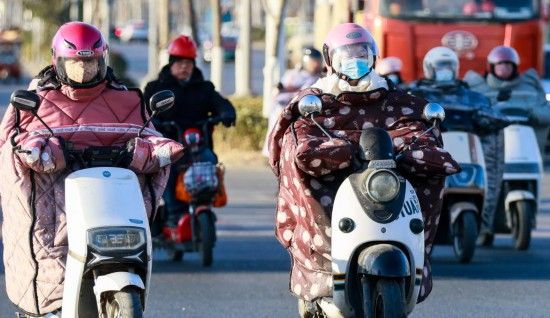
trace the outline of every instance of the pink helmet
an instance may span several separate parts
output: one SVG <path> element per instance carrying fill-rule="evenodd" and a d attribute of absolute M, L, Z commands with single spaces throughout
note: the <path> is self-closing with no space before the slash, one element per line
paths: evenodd
<path fill-rule="evenodd" d="M 394 73 L 398 73 L 401 72 L 403 64 L 401 60 L 397 57 L 388 57 L 379 61 L 376 66 L 377 73 L 383 76 Z"/>
<path fill-rule="evenodd" d="M 62 83 L 77 87 L 89 87 L 94 86 L 101 82 L 105 79 L 107 68 L 106 61 L 106 57 L 108 50 L 108 46 L 100 31 L 95 27 L 89 24 L 82 22 L 70 22 L 61 26 L 53 37 L 52 44 L 52 64 L 54 65 L 58 78 Z M 67 76 L 66 62 L 70 60 L 94 60 L 98 60 L 97 74 L 85 82 L 78 82 L 71 79 Z"/>
<path fill-rule="evenodd" d="M 515 64 L 517 67 L 520 63 L 520 58 L 517 52 L 514 48 L 507 46 L 497 46 L 491 50 L 487 58 L 487 64 L 492 65 L 504 62 L 509 62 Z"/>
<path fill-rule="evenodd" d="M 374 67 L 378 53 L 378 49 L 375 41 L 371 34 L 366 29 L 355 23 L 344 23 L 334 27 L 328 34 L 323 45 L 323 53 L 326 64 L 328 68 L 333 70 L 340 75 L 340 64 L 343 59 L 356 58 L 366 58 L 369 62 L 370 71 Z"/>

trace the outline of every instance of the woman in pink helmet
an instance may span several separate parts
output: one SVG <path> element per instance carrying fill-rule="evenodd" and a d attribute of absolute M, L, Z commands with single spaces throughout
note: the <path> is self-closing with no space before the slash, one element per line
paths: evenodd
<path fill-rule="evenodd" d="M 334 27 L 327 36 L 323 50 L 328 72 L 327 76 L 319 80 L 310 88 L 301 91 L 282 112 L 270 138 L 270 164 L 280 183 L 276 222 L 276 235 L 281 244 L 289 251 L 292 261 L 290 289 L 299 299 L 301 317 L 311 317 L 322 308 L 326 311 L 331 305 L 332 288 L 331 253 L 331 213 L 334 197 L 341 182 L 357 168 L 355 159 L 360 152 L 358 144 L 362 129 L 373 127 L 380 127 L 387 130 L 392 137 L 396 151 L 400 151 L 411 138 L 425 130 L 428 125 L 421 116 L 426 101 L 406 94 L 373 71 L 378 54 L 377 45 L 368 31 L 355 23 L 346 23 Z M 432 289 L 429 258 L 439 219 L 442 190 L 445 176 L 459 170 L 458 165 L 443 148 L 440 134 L 437 128 L 434 133 L 423 136 L 406 154 L 400 165 L 400 170 L 411 181 L 419 197 L 425 222 L 426 254 L 423 283 L 420 296 L 423 300 Z M 300 116 L 297 105 L 302 96 L 311 94 L 319 96 L 322 101 L 323 110 L 316 118 L 334 137 L 331 141 L 309 120 Z"/>
<path fill-rule="evenodd" d="M 108 46 L 98 29 L 88 24 L 80 22 L 70 22 L 60 27 L 52 40 L 52 64 L 47 67 L 29 85 L 42 99 L 37 113 L 53 131 L 56 137 L 50 137 L 40 122 L 29 113 L 16 111 L 13 106 L 9 106 L 0 125 L 0 177 L 3 181 L 0 185 L 0 190 L 4 224 L 3 240 L 7 296 L 21 311 L 28 314 L 42 316 L 60 309 L 62 300 L 65 262 L 68 251 L 64 204 L 64 179 L 74 166 L 69 167 L 64 155 L 63 142 L 77 150 L 93 146 L 127 146 L 126 164 L 137 173 L 141 182 L 148 214 L 152 218 L 157 203 L 164 189 L 170 162 L 180 158 L 183 150 L 181 145 L 161 136 L 149 125 L 141 138 L 136 137 L 136 131 L 149 119 L 139 90 L 128 90 L 117 82 L 106 62 Z M 17 146 L 31 151 L 27 153 L 14 151 Z"/>

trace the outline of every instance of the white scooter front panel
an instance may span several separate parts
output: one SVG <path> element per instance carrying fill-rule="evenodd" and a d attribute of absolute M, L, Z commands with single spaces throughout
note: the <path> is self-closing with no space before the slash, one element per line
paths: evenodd
<path fill-rule="evenodd" d="M 505 161 L 506 167 L 503 180 L 537 180 L 538 184 L 537 187 L 540 187 L 540 183 L 542 179 L 542 159 L 534 130 L 530 126 L 514 124 L 509 126 L 504 129 L 505 141 Z"/>
<path fill-rule="evenodd" d="M 479 136 L 470 133 L 458 131 L 452 131 L 450 132 L 445 132 L 442 134 L 444 149 L 450 153 L 455 160 L 457 162 L 461 164 L 478 164 L 482 166 L 483 170 L 485 170 L 485 164 L 482 145 Z"/>
<path fill-rule="evenodd" d="M 424 264 L 424 231 L 414 235 L 410 228 L 410 222 L 412 218 L 422 219 L 421 209 L 415 191 L 408 181 L 404 182 L 405 188 L 404 202 L 399 217 L 393 221 L 385 224 L 374 221 L 365 213 L 348 177 L 340 187 L 336 195 L 332 215 L 332 253 L 332 268 L 334 280 L 333 295 L 335 304 L 345 312 L 349 312 L 350 308 L 346 308 L 345 295 L 342 286 L 345 282 L 342 278 L 346 273 L 351 258 L 358 247 L 370 242 L 395 244 L 406 247 L 405 253 L 410 261 L 412 280 L 415 284 L 411 299 L 408 299 L 407 309 L 410 313 L 414 307 L 420 290 L 421 280 L 415 278 L 421 275 Z M 350 233 L 344 233 L 339 227 L 339 221 L 344 218 L 348 218 L 354 221 L 355 227 Z"/>
<path fill-rule="evenodd" d="M 152 266 L 151 258 L 152 250 L 151 237 L 146 210 L 139 182 L 136 175 L 130 170 L 126 169 L 109 167 L 100 167 L 79 170 L 69 175 L 65 180 L 65 199 L 69 252 L 67 260 L 63 301 L 63 316 L 78 317 L 77 311 L 78 301 L 88 248 L 88 230 L 96 228 L 106 228 L 129 227 L 145 230 L 145 236 L 148 274 Z M 147 275 L 146 289 L 149 284 L 150 275 Z"/>

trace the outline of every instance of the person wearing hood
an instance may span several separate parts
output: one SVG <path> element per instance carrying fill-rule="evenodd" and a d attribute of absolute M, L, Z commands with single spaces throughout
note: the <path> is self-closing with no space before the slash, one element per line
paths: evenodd
<path fill-rule="evenodd" d="M 546 98 L 546 94 L 535 69 L 530 69 L 520 74 L 518 69 L 520 64 L 520 58 L 518 53 L 513 47 L 505 46 L 498 46 L 491 50 L 487 58 L 487 67 L 486 74 L 482 75 L 470 70 L 465 74 L 464 81 L 468 83 L 472 90 L 482 93 L 490 99 L 493 105 L 501 102 L 506 103 L 512 106 L 528 110 L 532 115 L 532 124 L 535 131 L 540 152 L 544 154 L 550 129 L 550 108 Z"/>
<path fill-rule="evenodd" d="M 405 83 L 402 78 L 401 75 L 403 64 L 400 58 L 391 56 L 393 57 L 387 57 L 379 61 L 376 66 L 376 70 L 379 75 L 388 79 L 393 82 L 393 84 L 401 88 L 405 87 Z"/>
<path fill-rule="evenodd" d="M 163 122 L 174 121 L 179 126 L 181 133 L 191 128 L 202 129 L 196 123 L 215 117 L 219 117 L 220 121 L 228 128 L 236 123 L 236 112 L 230 101 L 221 96 L 216 90 L 212 82 L 205 80 L 201 71 L 196 65 L 197 49 L 195 43 L 190 37 L 183 35 L 174 39 L 168 46 L 169 63 L 162 68 L 157 79 L 148 83 L 144 90 L 144 99 L 148 105 L 151 95 L 163 90 L 171 90 L 175 96 L 175 102 L 172 108 L 156 117 L 153 122 L 158 129 L 162 132 L 164 136 L 176 140 L 180 140 L 182 136 L 178 136 L 175 130 L 163 129 Z M 172 169 L 165 193 L 163 197 L 167 208 L 167 218 L 169 227 L 176 224 L 178 216 L 187 211 L 187 205 L 176 199 L 174 190 L 178 173 L 177 169 Z M 212 141 L 209 148 L 213 148 Z"/>
<path fill-rule="evenodd" d="M 483 245 L 488 245 L 492 241 L 494 217 L 501 188 L 501 184 L 504 171 L 504 148 L 503 117 L 492 109 L 490 100 L 482 94 L 469 89 L 468 84 L 458 79 L 459 69 L 459 58 L 454 51 L 446 47 L 434 47 L 426 54 L 423 61 L 424 78 L 409 84 L 408 93 L 418 97 L 424 98 L 432 102 L 440 103 L 443 107 L 450 106 L 472 107 L 483 113 L 485 121 L 474 133 L 480 136 L 483 149 L 487 181 L 487 191 L 485 192 L 479 238 L 479 242 Z"/>
<path fill-rule="evenodd" d="M 65 265 L 69 252 L 65 202 L 65 177 L 82 166 L 72 163 L 66 156 L 66 149 L 83 150 L 95 146 L 125 147 L 125 155 L 119 158 L 122 167 L 127 167 L 135 172 L 139 179 L 147 214 L 152 220 L 167 181 L 169 165 L 183 156 L 183 145 L 163 137 L 150 125 L 144 128 L 141 138 L 136 136 L 141 127 L 149 120 L 140 90 L 128 89 L 117 81 L 106 61 L 109 46 L 100 32 L 95 26 L 81 22 L 69 22 L 59 28 L 51 42 L 52 63 L 41 71 L 30 83 L 29 90 L 34 90 L 40 98 L 40 106 L 35 114 L 18 110 L 12 105 L 8 106 L 0 127 L 0 161 L 2 165 L 0 189 L 3 218 L 3 230 L 4 259 L 7 296 L 19 311 L 34 317 L 44 317 L 61 309 L 65 276 Z M 50 135 L 46 125 L 51 128 L 54 136 Z"/>
<path fill-rule="evenodd" d="M 331 211 L 337 190 L 342 181 L 358 168 L 353 164 L 360 153 L 359 140 L 362 130 L 371 127 L 379 127 L 387 130 L 393 140 L 395 152 L 400 152 L 417 135 L 418 141 L 405 150 L 403 159 L 399 161 L 399 170 L 410 181 L 419 197 L 425 224 L 425 250 L 426 258 L 419 301 L 427 297 L 432 287 L 431 268 L 429 259 L 439 220 L 445 176 L 455 173 L 460 170 L 459 166 L 443 148 L 440 131 L 436 126 L 432 133 L 420 136 L 431 124 L 422 119 L 422 113 L 427 101 L 407 94 L 373 71 L 378 54 L 377 46 L 371 34 L 364 28 L 354 23 L 344 23 L 333 28 L 326 37 L 323 54 L 329 73 L 309 88 L 302 90 L 281 113 L 270 137 L 270 164 L 274 173 L 279 178 L 279 193 L 276 216 L 276 237 L 288 251 L 292 260 L 290 279 L 290 290 L 299 300 L 299 310 L 302 317 L 313 317 L 323 305 L 331 306 L 332 287 L 331 250 Z M 321 112 L 315 119 L 335 137 L 331 140 L 309 119 L 301 117 L 297 104 L 304 95 L 317 95 L 323 103 Z"/>

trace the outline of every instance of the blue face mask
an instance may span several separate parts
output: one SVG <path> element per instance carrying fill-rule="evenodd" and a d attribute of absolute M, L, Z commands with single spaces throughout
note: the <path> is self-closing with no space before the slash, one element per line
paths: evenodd
<path fill-rule="evenodd" d="M 435 81 L 442 82 L 446 81 L 450 81 L 454 80 L 455 76 L 453 71 L 449 69 L 442 69 L 440 70 L 436 70 L 435 73 Z"/>
<path fill-rule="evenodd" d="M 371 69 L 368 59 L 352 58 L 350 59 L 346 59 L 341 62 L 341 68 L 340 73 L 345 75 L 349 77 L 350 79 L 354 80 L 359 79 L 366 75 L 370 73 Z"/>

